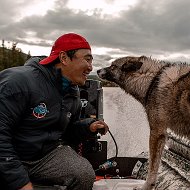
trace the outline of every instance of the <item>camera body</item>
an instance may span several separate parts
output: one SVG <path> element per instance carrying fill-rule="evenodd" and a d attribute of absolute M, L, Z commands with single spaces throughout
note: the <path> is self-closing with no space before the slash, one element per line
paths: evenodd
<path fill-rule="evenodd" d="M 86 79 L 85 85 L 80 87 L 80 97 L 82 105 L 81 116 L 81 118 L 94 118 L 98 119 L 103 120 L 103 90 L 101 84 L 101 82 L 97 80 L 88 79 L 87 81 Z"/>
<path fill-rule="evenodd" d="M 87 79 L 87 80 L 84 86 L 80 86 L 79 88 L 80 92 L 80 97 L 82 105 L 81 115 L 81 119 L 86 118 L 93 118 L 99 120 L 103 120 L 103 89 L 101 85 L 101 82 L 97 80 Z M 97 169 L 99 166 L 101 164 L 107 160 L 107 141 L 101 141 L 99 135 L 97 135 L 93 138 L 89 139 L 82 143 L 82 155 L 89 160 L 89 161 L 92 165 L 94 169 Z"/>

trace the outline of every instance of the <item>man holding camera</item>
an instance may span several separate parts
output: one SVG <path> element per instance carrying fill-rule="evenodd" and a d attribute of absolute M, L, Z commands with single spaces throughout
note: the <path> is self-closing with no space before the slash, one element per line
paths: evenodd
<path fill-rule="evenodd" d="M 74 33 L 69 33 L 61 36 L 56 40 L 53 46 L 49 57 L 42 60 L 38 58 L 32 58 L 23 66 L 12 68 L 5 70 L 0 73 L 0 177 L 3 182 L 8 185 L 8 190 L 33 190 L 33 183 L 49 185 L 58 185 L 65 186 L 70 190 L 88 190 L 92 189 L 95 176 L 94 170 L 88 160 L 78 154 L 75 150 L 71 148 L 70 144 L 77 144 L 88 138 L 95 136 L 99 129 L 104 129 L 102 135 L 106 134 L 108 127 L 104 121 L 97 121 L 91 118 L 80 119 L 81 104 L 79 94 L 78 85 L 84 85 L 88 75 L 92 70 L 92 63 L 93 57 L 91 53 L 91 48 L 86 39 L 79 35 Z"/>

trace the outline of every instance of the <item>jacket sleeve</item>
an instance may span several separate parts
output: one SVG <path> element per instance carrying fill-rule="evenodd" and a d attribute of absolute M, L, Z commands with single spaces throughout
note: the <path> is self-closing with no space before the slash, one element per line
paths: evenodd
<path fill-rule="evenodd" d="M 81 103 L 79 102 L 74 115 L 73 114 L 72 120 L 70 124 L 67 128 L 65 135 L 64 134 L 64 139 L 65 139 L 73 144 L 78 144 L 83 141 L 90 138 L 94 138 L 97 133 L 95 133 L 91 132 L 89 128 L 92 123 L 96 121 L 96 119 L 92 118 L 88 118 L 82 119 L 80 118 L 81 110 Z M 80 102 L 80 99 L 79 100 Z"/>
<path fill-rule="evenodd" d="M 28 174 L 18 157 L 17 154 L 14 149 L 14 145 L 12 143 L 13 135 L 19 121 L 24 113 L 26 101 L 22 93 L 13 93 L 13 88 L 8 86 L 9 85 L 4 85 L 0 84 L 0 174 L 1 180 L 2 180 L 8 185 L 10 189 L 19 189 L 30 181 L 28 175 Z"/>

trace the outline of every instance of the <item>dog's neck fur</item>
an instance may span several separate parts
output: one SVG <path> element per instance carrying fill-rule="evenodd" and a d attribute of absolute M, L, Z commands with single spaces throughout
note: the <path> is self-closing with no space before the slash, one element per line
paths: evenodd
<path fill-rule="evenodd" d="M 180 64 L 174 67 L 173 67 L 171 63 L 163 62 L 165 61 L 160 61 L 147 57 L 142 56 L 139 60 L 143 63 L 140 69 L 134 73 L 130 74 L 129 75 L 127 79 L 127 80 L 121 82 L 121 86 L 127 93 L 131 94 L 135 98 L 142 103 L 143 106 L 146 106 L 146 104 L 148 97 L 151 93 L 152 89 L 154 85 L 158 85 L 159 89 L 165 88 L 166 87 L 172 83 L 174 83 L 180 79 L 182 77 L 190 73 L 190 69 L 189 65 L 185 64 Z M 160 84 L 159 80 L 161 80 Z"/>
<path fill-rule="evenodd" d="M 150 89 L 159 72 L 164 68 L 167 64 L 163 62 L 151 59 L 152 58 L 142 57 L 140 61 L 144 63 L 143 64 L 139 70 L 134 73 L 132 74 L 134 75 L 128 77 L 127 82 L 125 80 L 125 85 L 123 85 L 123 88 L 125 91 L 133 96 L 145 106 L 146 102 L 146 97 L 149 92 L 150 94 Z M 136 77 L 133 76 L 135 75 Z M 135 84 L 135 89 L 134 87 Z"/>

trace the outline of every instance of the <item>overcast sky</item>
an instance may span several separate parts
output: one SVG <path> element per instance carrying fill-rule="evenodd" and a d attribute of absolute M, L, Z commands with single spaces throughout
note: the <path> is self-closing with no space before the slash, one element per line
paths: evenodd
<path fill-rule="evenodd" d="M 94 65 L 96 69 L 110 63 L 108 61 L 118 57 L 128 55 L 143 55 L 150 56 L 161 59 L 184 61 L 190 62 L 190 0 L 102 0 L 38 0 L 0 0 L 0 38 L 7 42 L 18 42 L 18 46 L 26 53 L 30 50 L 31 55 L 48 55 L 54 40 L 64 33 L 73 32 L 81 34 L 88 40 L 92 47 L 92 53 L 94 53 L 95 61 Z M 8 46 L 12 43 L 6 44 Z"/>

